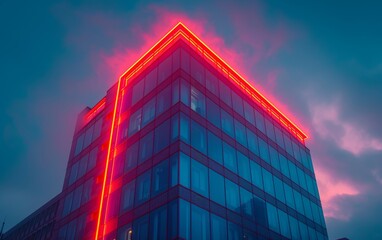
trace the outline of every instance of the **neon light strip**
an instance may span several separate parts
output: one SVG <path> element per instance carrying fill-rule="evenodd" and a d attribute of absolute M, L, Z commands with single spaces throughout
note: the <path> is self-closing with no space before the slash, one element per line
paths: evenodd
<path fill-rule="evenodd" d="M 84 118 L 86 122 L 90 121 L 96 114 L 104 108 L 106 102 L 106 98 L 104 97 L 86 114 Z"/>

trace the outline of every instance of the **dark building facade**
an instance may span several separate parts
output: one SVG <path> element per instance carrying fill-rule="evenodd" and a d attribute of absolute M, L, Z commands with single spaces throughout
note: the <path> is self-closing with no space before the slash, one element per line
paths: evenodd
<path fill-rule="evenodd" d="M 91 109 L 86 109 L 79 115 L 75 132 L 62 193 L 56 197 L 57 208 L 53 222 L 52 233 L 45 239 L 245 239 L 327 239 L 327 233 L 309 149 L 305 145 L 306 135 L 180 22 L 139 60 L 121 76 L 118 82 L 109 90 L 104 98 Z M 17 236 L 21 229 L 19 225 L 7 232 L 6 239 L 24 239 L 23 235 Z"/>

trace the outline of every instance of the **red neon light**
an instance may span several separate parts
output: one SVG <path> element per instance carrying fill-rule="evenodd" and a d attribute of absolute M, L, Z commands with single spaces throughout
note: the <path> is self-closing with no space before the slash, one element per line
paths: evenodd
<path fill-rule="evenodd" d="M 91 120 L 99 111 L 103 110 L 104 106 L 105 108 L 106 98 L 104 97 L 86 114 L 84 118 L 87 122 Z"/>
<path fill-rule="evenodd" d="M 99 236 L 104 238 L 105 228 L 100 234 L 100 230 L 104 207 L 104 196 L 106 189 L 106 185 L 108 178 L 108 171 L 111 158 L 112 146 L 116 121 L 117 117 L 117 109 L 119 97 L 121 89 L 121 80 L 123 79 L 124 86 L 126 86 L 129 80 L 143 69 L 147 65 L 156 59 L 155 57 L 159 56 L 170 44 L 174 44 L 178 39 L 182 38 L 193 46 L 214 65 L 223 72 L 234 82 L 238 85 L 266 110 L 275 119 L 283 125 L 294 135 L 303 142 L 308 136 L 290 120 L 246 80 L 223 60 L 183 24 L 180 22 L 176 25 L 140 58 L 128 69 L 119 77 L 114 105 L 113 109 L 111 129 L 106 160 L 105 172 L 103 178 L 101 197 L 97 221 L 95 239 L 98 240 Z M 112 186 L 108 186 L 109 194 Z M 110 180 L 108 184 L 112 184 Z M 114 145 L 115 150 L 116 145 Z"/>

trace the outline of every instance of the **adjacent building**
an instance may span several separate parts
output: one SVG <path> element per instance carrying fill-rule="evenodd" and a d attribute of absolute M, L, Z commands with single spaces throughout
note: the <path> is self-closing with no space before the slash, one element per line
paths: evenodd
<path fill-rule="evenodd" d="M 94 107 L 85 109 L 78 117 L 62 192 L 54 199 L 55 215 L 49 222 L 52 226 L 52 232 L 39 239 L 202 239 L 327 239 L 327 233 L 309 149 L 305 145 L 306 135 L 262 95 L 180 22 L 129 69 L 122 75 L 118 81 Z M 5 239 L 25 239 L 24 226 L 19 224 L 5 234 Z"/>

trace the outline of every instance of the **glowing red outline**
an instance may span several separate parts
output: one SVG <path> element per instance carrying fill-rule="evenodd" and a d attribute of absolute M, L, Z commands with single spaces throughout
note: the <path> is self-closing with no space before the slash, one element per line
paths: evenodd
<path fill-rule="evenodd" d="M 100 233 L 100 227 L 103 210 L 104 197 L 106 185 L 112 145 L 119 97 L 121 88 L 121 80 L 124 79 L 124 86 L 126 86 L 129 80 L 149 63 L 155 60 L 155 57 L 159 55 L 170 43 L 174 43 L 178 38 L 183 37 L 185 41 L 190 43 L 192 45 L 218 68 L 223 72 L 228 75 L 229 78 L 237 84 L 255 100 L 269 112 L 271 116 L 272 116 L 282 124 L 302 142 L 307 138 L 307 135 L 290 120 L 246 80 L 223 60 L 183 24 L 179 22 L 152 47 L 119 77 L 114 105 L 108 149 L 104 176 L 101 195 L 100 205 L 98 214 L 95 238 L 97 240 Z M 102 239 L 105 237 L 102 234 Z"/>
<path fill-rule="evenodd" d="M 86 114 L 84 119 L 88 122 L 89 121 L 99 112 L 102 111 L 105 105 L 106 101 L 106 97 L 102 98 L 95 106 L 94 104 L 93 108 Z"/>

